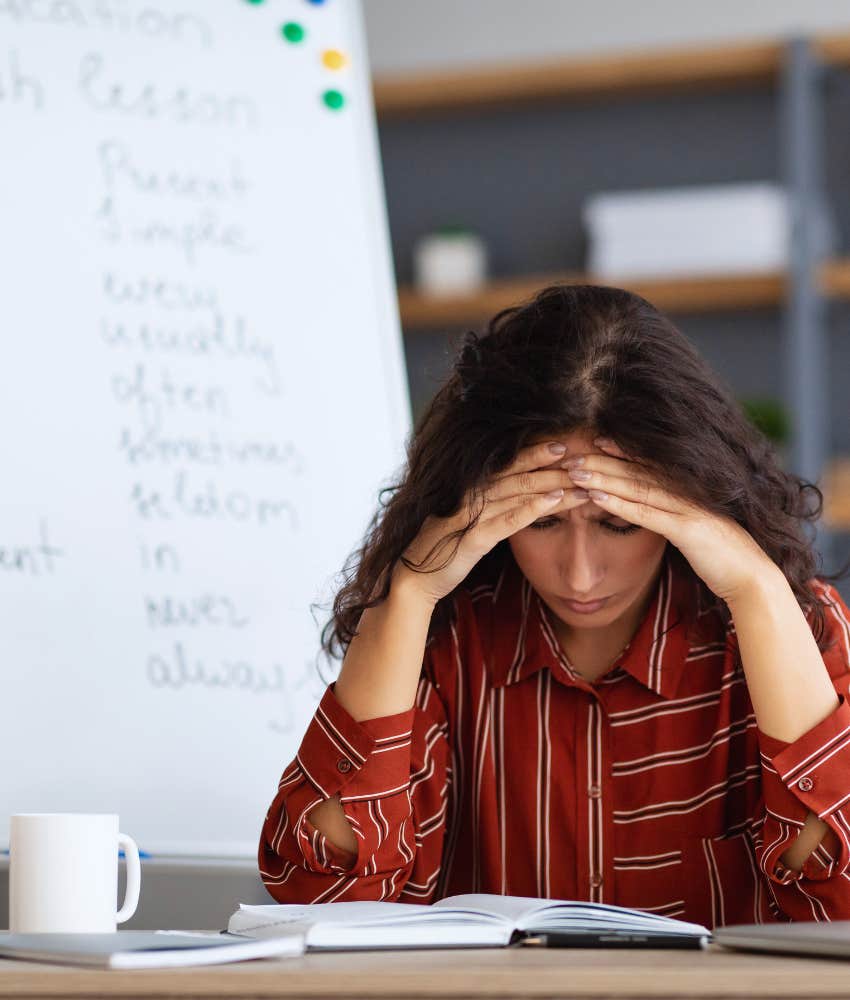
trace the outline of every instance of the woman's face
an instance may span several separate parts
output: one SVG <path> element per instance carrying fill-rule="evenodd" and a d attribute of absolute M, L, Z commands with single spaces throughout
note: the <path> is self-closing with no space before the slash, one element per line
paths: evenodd
<path fill-rule="evenodd" d="M 606 628 L 623 618 L 633 616 L 635 607 L 643 601 L 652 588 L 662 561 L 666 540 L 663 536 L 630 524 L 588 501 L 579 507 L 541 518 L 508 538 L 516 562 L 533 587 L 557 618 L 572 631 Z M 559 462 L 580 454 L 601 453 L 593 445 L 594 434 L 576 432 L 555 438 L 566 445 L 567 451 Z"/>

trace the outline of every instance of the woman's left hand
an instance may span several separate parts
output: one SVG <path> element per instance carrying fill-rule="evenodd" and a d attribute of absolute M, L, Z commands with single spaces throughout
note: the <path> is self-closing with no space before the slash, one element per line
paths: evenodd
<path fill-rule="evenodd" d="M 775 565 L 747 531 L 731 518 L 713 514 L 687 500 L 672 494 L 661 486 L 646 467 L 630 460 L 614 442 L 607 439 L 597 439 L 593 444 L 606 454 L 584 454 L 576 464 L 576 457 L 563 463 L 578 486 L 588 489 L 592 502 L 613 515 L 666 537 L 681 553 L 713 593 L 729 603 L 762 576 L 776 570 Z M 581 478 L 581 472 L 590 473 L 590 478 Z"/>

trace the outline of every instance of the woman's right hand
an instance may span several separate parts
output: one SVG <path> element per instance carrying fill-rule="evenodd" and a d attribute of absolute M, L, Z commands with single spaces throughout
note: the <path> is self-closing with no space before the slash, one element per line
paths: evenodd
<path fill-rule="evenodd" d="M 588 502 L 588 492 L 577 487 L 560 464 L 564 459 L 563 453 L 555 454 L 549 447 L 557 442 L 546 442 L 524 448 L 512 464 L 489 481 L 483 490 L 467 492 L 457 513 L 445 518 L 429 516 L 412 542 L 404 552 L 404 557 L 418 567 L 418 571 L 411 570 L 399 559 L 392 576 L 405 576 L 408 585 L 422 592 L 427 600 L 435 604 L 462 582 L 477 562 L 499 542 L 544 516 L 569 510 Z M 459 540 L 453 539 L 441 544 L 450 534 L 466 527 L 481 510 L 476 524 Z M 445 561 L 456 546 L 455 555 Z"/>

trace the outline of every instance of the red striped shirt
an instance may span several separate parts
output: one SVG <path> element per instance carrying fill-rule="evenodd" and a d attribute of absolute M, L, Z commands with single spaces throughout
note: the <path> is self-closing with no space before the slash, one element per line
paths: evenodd
<path fill-rule="evenodd" d="M 425 903 L 454 893 L 485 892 L 615 903 L 714 926 L 730 923 L 850 919 L 850 615 L 835 588 L 816 581 L 835 643 L 823 656 L 840 701 L 831 715 L 790 745 L 759 731 L 743 672 L 736 662 L 736 637 L 715 612 L 705 612 L 695 626 L 682 624 L 680 610 L 689 584 L 666 558 L 653 600 L 631 642 L 608 672 L 590 684 L 572 669 L 554 634 L 549 611 L 508 554 L 497 572 L 471 578 L 453 595 L 452 620 L 429 641 L 414 709 L 394 716 L 356 723 L 334 698 L 333 685 L 326 691 L 293 762 L 287 767 L 264 823 L 259 850 L 259 868 L 269 892 L 280 902 L 380 899 Z M 337 793 L 359 841 L 357 858 L 336 848 L 306 818 L 320 801 Z M 821 844 L 797 873 L 779 863 L 811 810 L 829 825 L 841 844 L 834 856 Z"/>

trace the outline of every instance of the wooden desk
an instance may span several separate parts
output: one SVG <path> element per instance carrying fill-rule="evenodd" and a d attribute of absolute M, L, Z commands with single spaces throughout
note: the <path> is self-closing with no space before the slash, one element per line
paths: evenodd
<path fill-rule="evenodd" d="M 269 959 L 226 965 L 180 969 L 124 972 L 83 970 L 0 959 L 0 997 L 45 997 L 246 998 L 275 997 L 298 998 L 455 998 L 610 997 L 793 998 L 850 997 L 850 965 L 849 961 L 734 953 L 713 945 L 708 951 L 650 950 L 507 949 L 313 954 L 294 959 Z"/>

